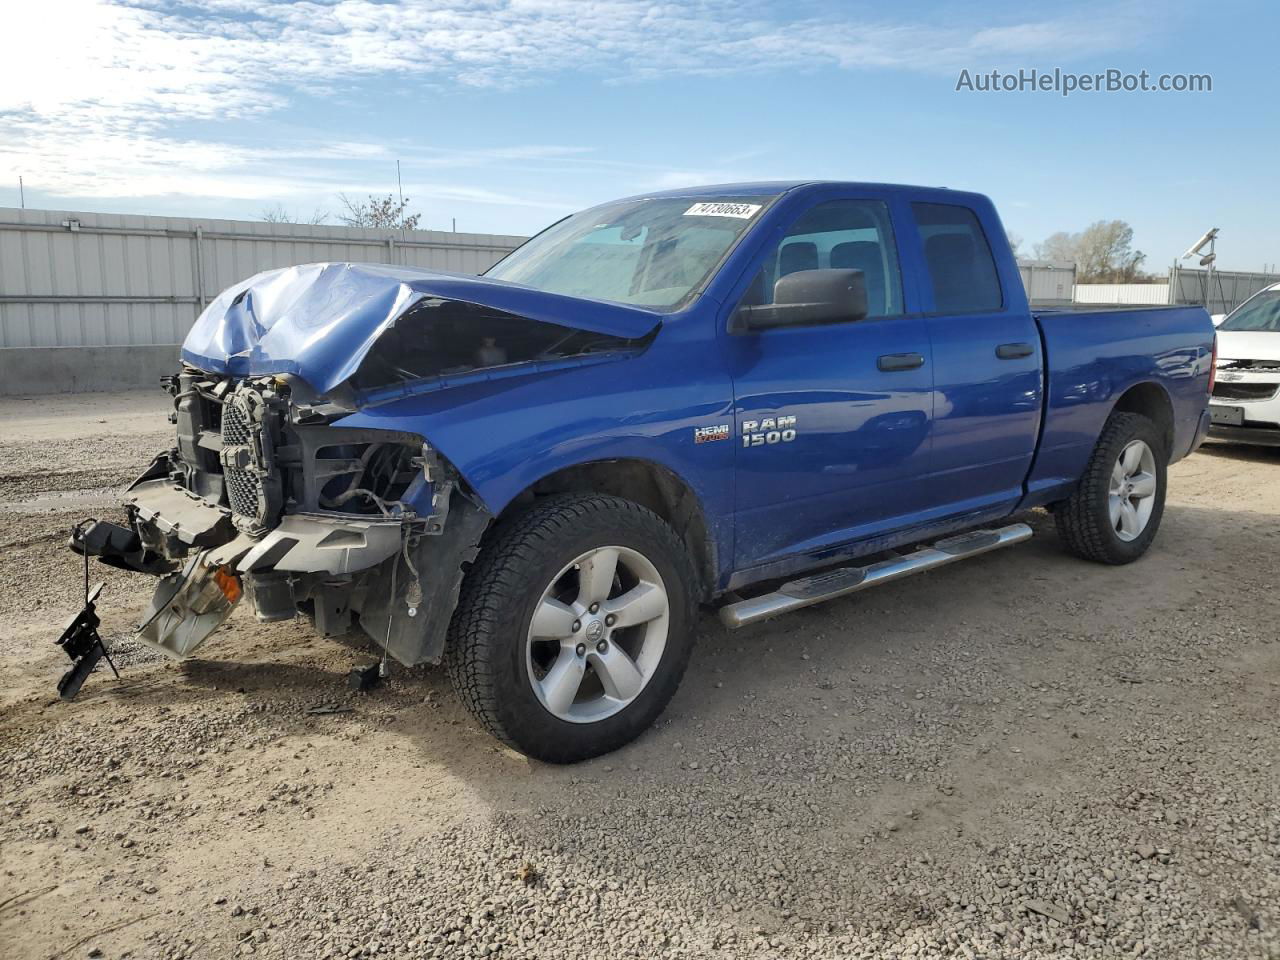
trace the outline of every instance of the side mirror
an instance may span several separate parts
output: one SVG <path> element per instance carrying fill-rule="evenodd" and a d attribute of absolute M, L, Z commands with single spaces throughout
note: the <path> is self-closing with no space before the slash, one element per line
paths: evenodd
<path fill-rule="evenodd" d="M 864 272 L 852 269 L 817 269 L 796 271 L 781 278 L 774 285 L 774 304 L 741 307 L 733 314 L 729 332 L 739 334 L 774 328 L 859 321 L 866 318 L 868 310 Z"/>

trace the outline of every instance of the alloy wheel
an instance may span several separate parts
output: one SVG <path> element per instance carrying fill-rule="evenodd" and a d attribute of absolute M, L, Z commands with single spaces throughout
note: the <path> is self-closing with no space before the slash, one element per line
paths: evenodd
<path fill-rule="evenodd" d="M 1134 439 L 1123 448 L 1113 468 L 1110 481 L 1108 506 L 1112 527 L 1121 540 L 1130 542 L 1138 538 L 1146 528 L 1154 508 L 1157 489 L 1157 475 L 1154 454 L 1150 446 L 1142 439 Z"/>
<path fill-rule="evenodd" d="M 656 671 L 667 642 L 670 614 L 667 592 L 657 568 L 638 551 L 620 546 L 601 546 L 583 554 L 565 566 L 548 585 L 535 608 L 527 633 L 526 662 L 529 680 L 540 703 L 558 719 L 575 723 L 594 723 L 617 713 L 638 698 Z"/>

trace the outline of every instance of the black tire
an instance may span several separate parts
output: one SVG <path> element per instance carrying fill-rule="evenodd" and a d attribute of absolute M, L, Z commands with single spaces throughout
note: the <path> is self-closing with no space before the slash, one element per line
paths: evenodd
<path fill-rule="evenodd" d="M 1166 492 L 1168 455 L 1162 435 L 1152 420 L 1137 413 L 1117 412 L 1106 423 L 1077 488 L 1069 499 L 1056 505 L 1054 513 L 1058 534 L 1067 549 L 1086 560 L 1116 565 L 1134 562 L 1146 552 L 1157 533 L 1163 513 Z M 1150 515 L 1140 534 L 1133 540 L 1124 540 L 1111 520 L 1109 504 L 1112 471 L 1125 448 L 1135 439 L 1145 442 L 1154 455 L 1156 486 Z"/>
<path fill-rule="evenodd" d="M 678 687 L 692 651 L 695 610 L 695 573 L 687 551 L 673 529 L 652 511 L 622 498 L 594 494 L 560 494 L 540 500 L 532 508 L 496 526 L 465 579 L 449 633 L 445 659 L 453 686 L 470 711 L 493 736 L 526 756 L 552 763 L 572 763 L 610 752 L 638 737 L 662 712 Z M 531 682 L 526 647 L 530 620 L 544 592 L 564 566 L 588 551 L 608 545 L 621 546 L 642 554 L 657 570 L 668 595 L 669 615 L 666 643 L 654 672 L 636 698 L 619 712 L 593 723 L 571 722 L 558 718 L 538 699 Z"/>

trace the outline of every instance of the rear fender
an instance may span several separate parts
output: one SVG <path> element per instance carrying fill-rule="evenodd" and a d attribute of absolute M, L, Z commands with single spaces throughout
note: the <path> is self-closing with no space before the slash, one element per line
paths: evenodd
<path fill-rule="evenodd" d="M 1173 460 L 1185 455 L 1193 444 L 1208 398 L 1208 381 L 1214 333 L 1207 315 L 1201 307 L 1169 307 L 1111 311 L 1065 311 L 1036 314 L 1043 333 L 1048 363 L 1046 410 L 1039 449 L 1027 483 L 1027 494 L 1019 508 L 1037 506 L 1069 496 L 1078 481 L 1107 419 L 1115 409 L 1147 410 L 1120 406 L 1147 391 L 1147 396 L 1170 403 L 1155 419 L 1163 420 L 1163 412 L 1171 413 L 1170 450 Z"/>

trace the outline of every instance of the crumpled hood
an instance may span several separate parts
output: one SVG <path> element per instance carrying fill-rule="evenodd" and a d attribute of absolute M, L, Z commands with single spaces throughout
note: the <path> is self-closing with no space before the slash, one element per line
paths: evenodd
<path fill-rule="evenodd" d="M 1271 360 L 1280 361 L 1280 332 L 1258 331 L 1226 331 L 1219 329 L 1217 333 L 1218 343 L 1218 355 L 1220 360 Z"/>
<path fill-rule="evenodd" d="M 662 321 L 657 311 L 549 293 L 516 284 L 479 277 L 376 264 L 317 263 L 263 272 L 226 290 L 201 313 L 182 346 L 182 360 L 206 372 L 245 376 L 293 373 L 324 394 L 353 375 L 378 337 L 419 301 L 430 298 L 465 301 L 528 319 L 631 339 L 643 338 Z"/>

